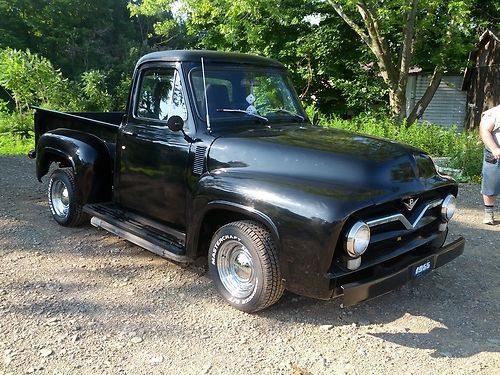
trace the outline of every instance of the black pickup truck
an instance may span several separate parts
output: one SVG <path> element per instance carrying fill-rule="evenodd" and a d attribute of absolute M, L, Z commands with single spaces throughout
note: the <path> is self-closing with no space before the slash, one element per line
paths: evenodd
<path fill-rule="evenodd" d="M 48 190 L 49 205 L 54 219 L 61 225 L 74 226 L 88 221 L 159 255 L 182 263 L 206 256 L 210 274 L 220 294 L 235 308 L 249 312 L 261 310 L 277 302 L 285 290 L 314 298 L 327 299 L 342 295 L 346 306 L 386 293 L 409 280 L 420 277 L 460 255 L 465 247 L 463 237 L 445 246 L 449 222 L 454 212 L 458 186 L 451 178 L 438 174 L 430 156 L 417 149 L 385 140 L 317 126 L 310 122 L 303 110 L 283 66 L 275 60 L 242 54 L 207 51 L 168 51 L 149 54 L 139 60 L 136 67 L 126 113 L 63 113 L 36 108 L 35 119 L 36 148 L 29 156 L 36 159 L 36 174 L 40 182 L 53 162 L 58 166 L 51 175 Z"/>

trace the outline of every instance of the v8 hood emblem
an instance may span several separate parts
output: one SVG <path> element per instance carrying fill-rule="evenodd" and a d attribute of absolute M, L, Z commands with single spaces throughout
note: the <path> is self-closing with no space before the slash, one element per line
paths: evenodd
<path fill-rule="evenodd" d="M 411 197 L 409 198 L 403 199 L 402 201 L 406 208 L 410 211 L 414 208 L 418 200 L 418 198 L 415 198 Z"/>

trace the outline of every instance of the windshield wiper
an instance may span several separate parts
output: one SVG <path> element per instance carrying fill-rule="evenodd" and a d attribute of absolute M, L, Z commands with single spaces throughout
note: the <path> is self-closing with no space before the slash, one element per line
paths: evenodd
<path fill-rule="evenodd" d="M 217 112 L 231 112 L 242 113 L 250 115 L 265 121 L 265 123 L 269 122 L 269 121 L 266 117 L 253 113 L 249 112 L 245 110 L 237 109 L 217 109 Z"/>
<path fill-rule="evenodd" d="M 300 120 L 300 122 L 302 122 L 304 121 L 304 117 L 298 114 L 291 111 L 287 110 L 283 108 L 277 108 L 275 109 L 269 109 L 268 112 L 286 113 L 287 114 L 291 115 Z"/>

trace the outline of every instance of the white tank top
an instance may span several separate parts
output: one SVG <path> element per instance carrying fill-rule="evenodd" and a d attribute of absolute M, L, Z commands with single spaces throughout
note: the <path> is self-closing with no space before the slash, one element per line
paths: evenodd
<path fill-rule="evenodd" d="M 486 111 L 482 114 L 482 117 L 488 117 L 494 120 L 494 127 L 492 131 L 492 133 L 493 137 L 496 142 L 497 146 L 500 147 L 500 105 L 495 107 L 494 107 Z"/>

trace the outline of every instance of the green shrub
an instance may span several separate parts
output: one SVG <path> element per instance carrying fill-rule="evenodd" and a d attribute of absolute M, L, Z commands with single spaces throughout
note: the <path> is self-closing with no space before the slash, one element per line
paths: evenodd
<path fill-rule="evenodd" d="M 481 173 L 483 158 L 483 153 L 484 147 L 480 139 L 478 130 L 471 132 L 457 135 L 455 148 L 451 155 L 450 167 L 454 168 L 462 170 L 463 181 L 481 182 Z"/>
<path fill-rule="evenodd" d="M 31 105 L 43 105 L 50 108 L 61 109 L 70 101 L 74 95 L 67 80 L 63 78 L 61 72 L 55 69 L 50 62 L 45 58 L 32 53 L 28 50 L 26 52 L 9 48 L 4 49 L 0 49 L 0 86 L 8 92 L 15 104 L 16 112 L 28 111 Z"/>
<path fill-rule="evenodd" d="M 8 133 L 6 134 L 0 134 L 0 155 L 17 155 L 26 154 L 29 150 L 34 149 L 34 138 L 32 137 L 27 138 Z"/>
<path fill-rule="evenodd" d="M 455 128 L 445 128 L 438 125 L 427 123 L 415 123 L 409 126 L 397 124 L 393 119 L 383 113 L 365 113 L 348 120 L 341 119 L 337 117 L 328 118 L 320 117 L 323 126 L 336 128 L 388 139 L 408 144 L 423 150 L 435 157 L 451 157 L 450 167 L 462 170 L 462 180 L 476 182 L 480 180 L 482 160 L 482 146 L 477 132 L 467 133 L 458 133 Z"/>
<path fill-rule="evenodd" d="M 98 70 L 92 70 L 83 73 L 81 80 L 81 89 L 84 94 L 83 102 L 86 111 L 110 111 L 112 106 L 112 97 L 108 92 L 106 86 L 106 75 Z"/>
<path fill-rule="evenodd" d="M 22 138 L 26 138 L 30 137 L 33 132 L 34 128 L 33 112 L 34 111 L 30 110 L 25 112 L 15 112 L 11 113 L 7 112 L 0 112 L 0 135 L 9 133 L 17 136 Z"/>

